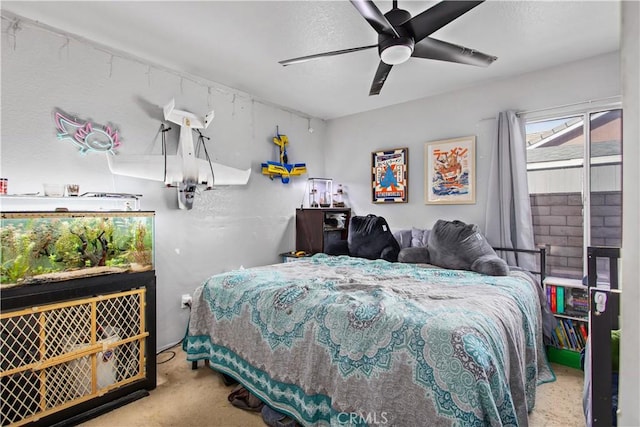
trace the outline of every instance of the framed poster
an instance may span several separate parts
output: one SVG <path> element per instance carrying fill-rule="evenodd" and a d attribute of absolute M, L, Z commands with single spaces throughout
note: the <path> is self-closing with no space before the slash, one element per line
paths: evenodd
<path fill-rule="evenodd" d="M 408 148 L 399 148 L 394 150 L 372 152 L 372 203 L 406 203 L 408 200 Z"/>
<path fill-rule="evenodd" d="M 459 138 L 429 142 L 425 144 L 425 204 L 475 204 L 475 136 L 468 136 Z"/>

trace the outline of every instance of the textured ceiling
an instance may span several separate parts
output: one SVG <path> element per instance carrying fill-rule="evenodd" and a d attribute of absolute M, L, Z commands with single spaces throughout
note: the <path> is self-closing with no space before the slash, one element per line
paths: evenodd
<path fill-rule="evenodd" d="M 620 5 L 618 1 L 505 1 L 489 0 L 434 33 L 433 37 L 497 56 L 498 60 L 487 68 L 414 58 L 393 68 L 379 96 L 367 96 L 379 61 L 377 48 L 283 67 L 277 61 L 295 57 L 377 43 L 377 34 L 349 1 L 74 1 L 70 2 L 2 1 L 2 9 L 134 55 L 160 65 L 246 92 L 252 96 L 314 117 L 329 119 L 396 104 L 618 50 L 620 27 Z M 438 2 L 400 0 L 398 5 L 415 15 Z M 391 8 L 392 1 L 375 1 L 383 14 Z"/>

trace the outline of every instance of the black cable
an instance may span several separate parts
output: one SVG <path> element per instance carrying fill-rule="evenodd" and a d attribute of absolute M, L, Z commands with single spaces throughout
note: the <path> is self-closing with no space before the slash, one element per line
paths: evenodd
<path fill-rule="evenodd" d="M 158 365 L 166 363 L 170 361 L 174 358 L 175 358 L 176 354 L 174 351 L 170 351 L 166 350 L 158 354 L 166 353 L 170 353 L 172 355 L 167 360 L 161 361 L 157 361 L 156 364 Z"/>
<path fill-rule="evenodd" d="M 208 160 L 212 176 L 212 179 L 215 183 L 215 178 L 211 160 L 207 150 L 206 145 L 204 141 L 204 139 L 210 140 L 210 138 L 205 136 L 201 133 L 199 129 L 196 129 L 199 135 L 197 147 L 199 149 L 201 143 L 204 150 L 206 159 Z M 210 186 L 213 187 L 213 181 Z"/>
<path fill-rule="evenodd" d="M 157 361 L 156 364 L 158 365 L 169 362 L 170 361 L 174 358 L 176 357 L 176 352 L 172 350 L 172 349 L 181 344 L 182 344 L 183 340 L 181 340 L 167 348 L 157 353 L 156 356 L 158 356 L 164 353 L 167 353 L 171 355 L 167 360 L 161 361 Z"/>
<path fill-rule="evenodd" d="M 167 168 L 167 157 L 166 142 L 165 133 L 172 129 L 170 128 L 172 127 L 165 128 L 164 124 L 161 124 L 162 142 L 162 152 L 164 156 L 164 178 L 163 180 L 166 184 Z"/>

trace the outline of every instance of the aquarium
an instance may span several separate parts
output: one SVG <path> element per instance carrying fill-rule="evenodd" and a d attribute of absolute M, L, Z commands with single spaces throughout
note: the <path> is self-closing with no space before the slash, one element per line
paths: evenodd
<path fill-rule="evenodd" d="M 6 288 L 25 285 L 64 281 L 77 278 L 108 274 L 146 271 L 154 269 L 154 212 L 139 211 L 75 212 L 2 212 L 0 222 L 0 238 L 1 242 L 0 263 L 0 288 Z"/>

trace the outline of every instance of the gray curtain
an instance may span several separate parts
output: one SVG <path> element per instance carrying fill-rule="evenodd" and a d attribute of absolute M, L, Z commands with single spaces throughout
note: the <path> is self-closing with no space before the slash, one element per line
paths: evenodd
<path fill-rule="evenodd" d="M 492 147 L 491 162 L 488 185 L 488 194 L 485 229 L 485 235 L 489 243 L 495 247 L 526 249 L 535 249 L 531 210 L 528 187 L 526 164 L 526 136 L 524 122 L 512 111 L 500 112 L 497 118 L 497 139 Z M 536 269 L 536 260 L 534 255 L 528 254 L 499 253 L 510 265 L 532 270 Z"/>

